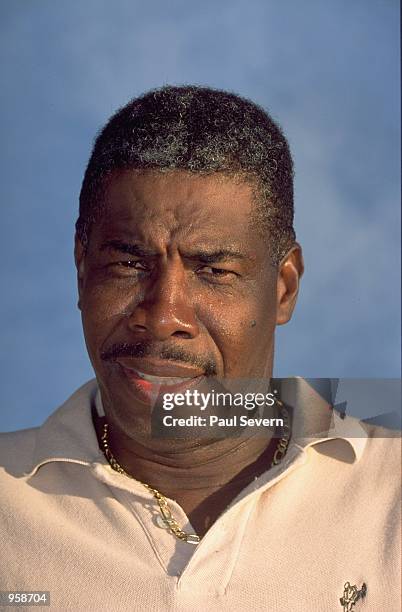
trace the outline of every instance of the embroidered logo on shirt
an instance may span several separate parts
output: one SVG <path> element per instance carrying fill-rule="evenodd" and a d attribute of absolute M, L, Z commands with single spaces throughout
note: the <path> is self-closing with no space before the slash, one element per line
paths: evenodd
<path fill-rule="evenodd" d="M 353 612 L 354 608 L 357 601 L 364 598 L 367 592 L 367 587 L 365 583 L 363 583 L 361 589 L 359 590 L 356 585 L 351 586 L 349 582 L 345 582 L 343 595 L 340 599 L 340 602 L 343 607 L 343 612 Z"/>

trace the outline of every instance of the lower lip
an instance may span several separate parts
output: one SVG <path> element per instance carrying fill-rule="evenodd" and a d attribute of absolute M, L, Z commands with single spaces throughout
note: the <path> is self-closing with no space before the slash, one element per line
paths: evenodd
<path fill-rule="evenodd" d="M 131 385 L 140 397 L 141 400 L 148 403 L 155 400 L 157 396 L 167 393 L 180 393 L 195 386 L 201 382 L 204 377 L 203 375 L 192 378 L 190 378 L 180 383 L 167 385 L 151 382 L 140 377 L 138 373 L 134 370 L 132 370 L 120 365 L 120 366 Z"/>

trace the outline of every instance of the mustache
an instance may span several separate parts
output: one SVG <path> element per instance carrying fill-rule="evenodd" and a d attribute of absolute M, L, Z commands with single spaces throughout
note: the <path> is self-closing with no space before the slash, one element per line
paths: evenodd
<path fill-rule="evenodd" d="M 140 341 L 133 343 L 115 343 L 100 353 L 100 357 L 103 361 L 112 362 L 121 357 L 152 357 L 170 361 L 186 363 L 203 370 L 206 376 L 212 376 L 217 374 L 217 368 L 216 363 L 212 356 L 204 355 L 194 355 L 186 351 L 181 347 L 176 347 L 172 345 L 166 345 L 159 349 L 156 349 L 155 345 L 148 341 Z"/>

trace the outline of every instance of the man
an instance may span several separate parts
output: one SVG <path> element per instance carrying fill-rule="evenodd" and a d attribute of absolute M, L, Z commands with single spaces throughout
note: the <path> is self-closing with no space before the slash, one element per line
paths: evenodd
<path fill-rule="evenodd" d="M 275 327 L 291 319 L 303 270 L 302 253 L 293 229 L 292 163 L 288 145 L 280 129 L 260 107 L 233 94 L 196 87 L 165 87 L 130 102 L 111 119 L 97 138 L 83 181 L 75 246 L 79 299 L 86 344 L 97 377 L 78 391 L 39 428 L 3 435 L 1 442 L 1 481 L 4 488 L 1 589 L 9 591 L 50 591 L 50 606 L 58 610 L 233 610 L 398 610 L 397 484 L 388 475 L 398 473 L 397 440 L 377 438 L 352 419 L 336 419 L 323 395 L 298 378 L 279 388 L 279 399 L 269 403 L 269 427 L 246 426 L 230 435 L 210 426 L 206 436 L 192 428 L 174 428 L 172 435 L 162 435 L 163 399 L 168 395 L 182 407 L 176 414 L 183 418 L 192 392 L 208 397 L 205 414 L 213 417 L 212 396 L 214 386 L 234 393 L 232 385 L 244 380 L 247 390 L 278 392 L 272 382 Z M 224 407 L 224 414 L 234 414 L 235 409 Z"/>

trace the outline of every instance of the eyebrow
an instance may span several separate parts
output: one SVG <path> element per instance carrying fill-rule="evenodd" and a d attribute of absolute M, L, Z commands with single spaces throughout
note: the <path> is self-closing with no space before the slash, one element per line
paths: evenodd
<path fill-rule="evenodd" d="M 140 245 L 137 243 L 130 243 L 118 240 L 108 240 L 101 245 L 100 250 L 101 252 L 109 249 L 114 250 L 132 255 L 138 257 L 146 257 L 155 256 L 158 254 L 152 250 Z"/>
<path fill-rule="evenodd" d="M 212 251 L 201 249 L 193 254 L 188 254 L 184 256 L 188 259 L 200 261 L 204 263 L 208 263 L 221 262 L 228 260 L 243 260 L 247 257 L 237 249 L 232 249 L 225 248 Z"/>
<path fill-rule="evenodd" d="M 187 259 L 194 261 L 199 261 L 206 263 L 222 262 L 228 260 L 245 260 L 246 256 L 239 250 L 235 248 L 221 248 L 214 251 L 200 248 L 195 253 L 181 254 Z M 100 251 L 110 249 L 129 254 L 138 257 L 154 257 L 159 254 L 155 251 L 137 243 L 133 243 L 117 240 L 108 240 L 100 246 Z"/>

